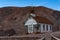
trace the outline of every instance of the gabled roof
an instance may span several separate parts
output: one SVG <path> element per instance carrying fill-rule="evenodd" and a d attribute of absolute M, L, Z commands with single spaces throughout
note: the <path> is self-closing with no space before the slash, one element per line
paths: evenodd
<path fill-rule="evenodd" d="M 46 18 L 39 16 L 34 17 L 34 19 L 39 23 L 51 24 L 54 24 Z"/>

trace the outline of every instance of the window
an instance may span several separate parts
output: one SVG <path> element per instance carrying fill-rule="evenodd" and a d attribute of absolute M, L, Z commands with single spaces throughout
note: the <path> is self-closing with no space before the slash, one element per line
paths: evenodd
<path fill-rule="evenodd" d="M 45 32 L 45 24 L 41 24 L 41 32 Z"/>
<path fill-rule="evenodd" d="M 48 25 L 46 25 L 47 31 L 49 30 L 48 27 Z"/>
<path fill-rule="evenodd" d="M 52 30 L 52 26 L 50 24 L 50 30 Z"/>
<path fill-rule="evenodd" d="M 45 25 L 43 23 L 43 29 L 45 32 Z"/>

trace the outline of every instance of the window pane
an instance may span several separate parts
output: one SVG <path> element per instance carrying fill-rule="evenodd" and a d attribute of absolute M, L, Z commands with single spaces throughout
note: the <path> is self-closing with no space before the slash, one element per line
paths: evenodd
<path fill-rule="evenodd" d="M 52 30 L 51 24 L 50 26 L 50 30 Z"/>
<path fill-rule="evenodd" d="M 48 32 L 48 25 L 46 25 L 47 30 Z"/>
<path fill-rule="evenodd" d="M 45 30 L 45 25 L 43 25 L 43 30 Z"/>

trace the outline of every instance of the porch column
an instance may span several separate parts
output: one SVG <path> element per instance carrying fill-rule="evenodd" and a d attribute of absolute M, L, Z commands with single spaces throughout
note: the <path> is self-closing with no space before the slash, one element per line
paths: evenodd
<path fill-rule="evenodd" d="M 32 23 L 32 34 L 34 31 L 34 27 Z"/>

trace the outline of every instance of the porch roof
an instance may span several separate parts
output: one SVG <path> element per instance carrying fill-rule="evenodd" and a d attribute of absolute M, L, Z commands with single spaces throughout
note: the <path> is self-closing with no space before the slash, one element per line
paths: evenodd
<path fill-rule="evenodd" d="M 33 25 L 37 24 L 36 20 L 35 20 L 32 18 L 28 18 L 28 19 L 25 24 L 25 25 L 29 25 L 33 24 Z"/>

